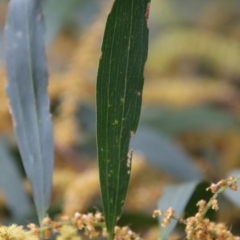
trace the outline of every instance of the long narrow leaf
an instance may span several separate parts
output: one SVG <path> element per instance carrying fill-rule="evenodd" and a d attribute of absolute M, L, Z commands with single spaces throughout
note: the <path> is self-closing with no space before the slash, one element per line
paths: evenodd
<path fill-rule="evenodd" d="M 44 33 L 43 18 L 41 11 L 41 0 L 11 0 L 9 5 L 7 21 L 5 30 L 7 68 L 8 80 L 7 93 L 9 97 L 15 132 L 20 152 L 26 173 L 31 184 L 34 200 L 38 215 L 40 221 L 43 217 L 49 204 L 51 189 L 51 184 L 53 164 L 53 139 L 51 118 L 49 112 L 49 100 L 46 89 L 47 87 L 47 70 L 44 51 L 43 31 Z"/>
<path fill-rule="evenodd" d="M 108 17 L 102 47 L 102 54 L 100 59 L 97 82 L 97 142 L 101 189 L 104 212 L 109 236 L 109 240 L 113 238 L 113 231 L 116 220 L 121 216 L 121 209 L 124 203 L 127 191 L 129 181 L 131 166 L 131 154 L 129 151 L 129 145 L 130 139 L 136 131 L 139 119 L 141 107 L 143 83 L 144 82 L 143 73 L 148 51 L 148 22 L 149 0 L 116 0 Z"/>
<path fill-rule="evenodd" d="M 152 164 L 155 167 L 160 169 L 174 178 L 179 180 L 190 181 L 203 178 L 203 175 L 194 164 L 194 163 L 184 150 L 168 137 L 159 133 L 154 130 L 150 128 L 142 127 L 139 124 L 139 128 L 135 138 L 133 140 L 130 145 L 132 148 L 140 151 L 144 154 L 147 159 L 148 163 Z"/>

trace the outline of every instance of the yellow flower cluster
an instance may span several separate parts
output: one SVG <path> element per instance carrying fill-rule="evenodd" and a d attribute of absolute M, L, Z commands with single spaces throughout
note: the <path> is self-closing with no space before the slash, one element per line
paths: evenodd
<path fill-rule="evenodd" d="M 195 217 L 191 217 L 186 220 L 186 226 L 185 230 L 187 239 L 202 240 L 226 240 L 224 239 L 233 240 L 240 240 L 240 237 L 232 235 L 232 233 L 228 230 L 226 225 L 222 223 L 217 223 L 209 221 L 209 219 L 205 219 L 201 221 L 200 222 L 198 217 L 194 216 Z"/>
<path fill-rule="evenodd" d="M 60 221 L 52 221 L 48 216 L 42 220 L 41 227 L 39 227 L 32 223 L 28 224 L 28 230 L 24 230 L 22 226 L 12 225 L 9 227 L 4 226 L 0 226 L 0 240 L 37 240 L 40 238 L 49 239 L 53 233 L 57 235 L 56 240 L 80 240 L 82 239 L 80 234 L 81 232 L 89 238 L 91 239 L 97 237 L 101 235 L 105 237 L 107 236 L 107 233 L 103 216 L 101 212 L 82 214 L 77 212 L 72 218 L 65 216 L 61 217 Z M 116 226 L 114 230 L 114 240 L 140 240 L 142 239 L 127 226 L 121 227 Z"/>
<path fill-rule="evenodd" d="M 72 226 L 68 225 L 66 225 L 62 227 L 59 231 L 60 235 L 57 238 L 57 240 L 65 240 L 69 239 L 74 240 L 81 240 L 81 238 L 77 233 L 77 229 Z"/>
<path fill-rule="evenodd" d="M 114 240 L 140 240 L 140 236 L 135 233 L 127 226 L 121 228 L 121 227 L 116 226 L 114 230 L 114 234 L 115 234 Z"/>
<path fill-rule="evenodd" d="M 52 233 L 58 233 L 57 240 L 65 240 L 69 239 L 74 240 L 81 240 L 81 238 L 77 231 L 82 230 L 84 234 L 90 238 L 98 237 L 100 234 L 100 230 L 105 228 L 105 225 L 103 216 L 100 212 L 84 214 L 77 213 L 76 212 L 73 218 L 65 216 L 61 217 L 61 221 L 53 221 L 47 217 L 42 220 L 42 226 L 38 228 L 35 224 L 29 224 L 28 227 L 30 229 L 29 233 L 36 236 L 44 236 L 45 240 L 51 237 Z M 99 231 L 96 230 L 98 227 Z"/>
<path fill-rule="evenodd" d="M 171 219 L 174 219 L 186 225 L 185 230 L 186 235 L 186 239 L 191 240 L 234 240 L 240 240 L 240 236 L 234 236 L 230 231 L 227 226 L 223 223 L 218 223 L 212 222 L 208 219 L 204 218 L 207 212 L 210 208 L 214 210 L 219 210 L 217 198 L 219 194 L 227 188 L 234 190 L 238 190 L 237 182 L 240 178 L 229 177 L 226 179 L 220 180 L 217 184 L 212 183 L 206 190 L 211 190 L 214 194 L 210 199 L 208 203 L 204 200 L 201 200 L 197 202 L 198 211 L 195 215 L 190 217 L 186 219 L 180 219 L 174 216 L 174 208 L 169 208 L 164 214 L 159 208 L 153 212 L 153 217 L 160 215 L 165 215 L 162 221 L 161 226 L 165 227 L 170 224 Z"/>
<path fill-rule="evenodd" d="M 30 232 L 29 231 L 25 231 L 22 226 L 18 226 L 14 224 L 8 227 L 4 226 L 0 226 L 0 240 L 34 240 L 38 240 L 38 237 Z"/>

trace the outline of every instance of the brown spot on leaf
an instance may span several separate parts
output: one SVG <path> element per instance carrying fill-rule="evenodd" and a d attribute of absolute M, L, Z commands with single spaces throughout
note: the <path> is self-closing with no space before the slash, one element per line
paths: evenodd
<path fill-rule="evenodd" d="M 145 14 L 146 21 L 146 25 L 148 29 L 149 27 L 149 15 L 150 7 L 150 3 L 148 3 L 147 6 Z"/>

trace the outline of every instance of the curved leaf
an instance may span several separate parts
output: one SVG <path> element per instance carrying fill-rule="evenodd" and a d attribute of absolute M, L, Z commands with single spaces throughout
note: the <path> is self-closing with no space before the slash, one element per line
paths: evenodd
<path fill-rule="evenodd" d="M 7 92 L 10 102 L 11 110 L 13 118 L 15 132 L 20 152 L 26 173 L 31 184 L 32 189 L 39 220 L 43 218 L 48 207 L 50 198 L 52 173 L 53 167 L 53 138 L 51 118 L 49 112 L 49 100 L 46 89 L 47 87 L 47 70 L 44 52 L 44 47 L 43 34 L 44 30 L 43 25 L 43 18 L 40 5 L 42 1 L 36 0 L 11 0 L 9 4 L 7 23 L 5 29 L 6 50 L 7 70 L 8 79 Z"/>
<path fill-rule="evenodd" d="M 131 153 L 128 153 L 130 138 L 136 131 L 139 119 L 142 99 L 143 77 L 144 66 L 146 61 L 148 48 L 148 27 L 147 27 L 149 4 L 149 0 L 116 0 L 108 17 L 102 47 L 102 55 L 100 59 L 97 82 L 97 142 L 101 189 L 103 205 L 107 228 L 109 235 L 109 239 L 113 239 L 113 231 L 116 220 L 120 216 L 122 206 L 125 200 L 129 181 L 131 165 Z"/>
<path fill-rule="evenodd" d="M 199 179 L 203 177 L 203 176 L 194 165 L 191 159 L 180 147 L 165 136 L 160 135 L 153 130 L 149 128 L 138 127 L 140 128 L 130 144 L 131 148 L 141 151 L 146 157 L 149 162 L 154 166 L 164 171 L 168 174 L 180 180 L 184 180 L 186 181 Z"/>

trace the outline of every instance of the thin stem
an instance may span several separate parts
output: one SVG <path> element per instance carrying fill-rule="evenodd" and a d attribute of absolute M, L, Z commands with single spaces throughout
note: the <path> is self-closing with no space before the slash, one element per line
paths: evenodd
<path fill-rule="evenodd" d="M 223 192 L 224 190 L 228 188 L 235 183 L 240 180 L 240 176 L 236 177 L 234 179 L 227 182 L 226 185 L 221 186 L 217 191 L 211 198 L 201 213 L 200 221 L 202 221 L 204 218 L 207 212 L 212 206 L 212 202 L 213 200 L 218 198 L 219 194 Z"/>

